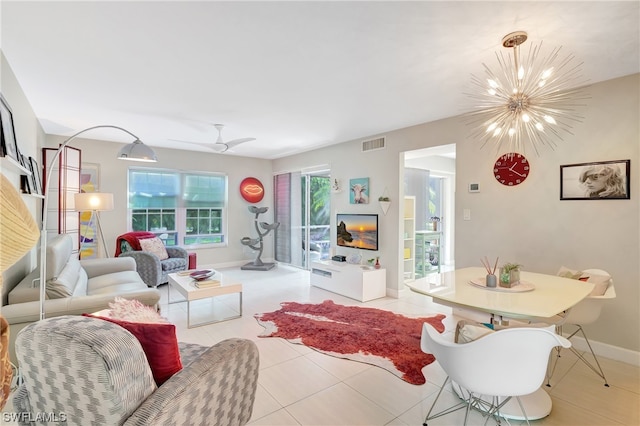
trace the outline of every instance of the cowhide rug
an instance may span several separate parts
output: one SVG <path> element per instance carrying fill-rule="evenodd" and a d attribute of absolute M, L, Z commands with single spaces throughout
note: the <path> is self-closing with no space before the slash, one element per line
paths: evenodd
<path fill-rule="evenodd" d="M 409 383 L 419 385 L 427 382 L 421 369 L 435 360 L 433 355 L 422 352 L 420 348 L 422 325 L 427 322 L 440 332 L 445 331 L 441 320 L 446 317 L 440 314 L 429 317 L 410 318 L 392 312 L 374 308 L 338 305 L 329 299 L 320 304 L 304 304 L 293 302 L 281 302 L 282 309 L 272 312 L 253 315 L 265 329 L 258 337 L 281 337 L 293 343 L 302 344 L 320 352 L 333 356 L 371 364 L 384 368 Z"/>

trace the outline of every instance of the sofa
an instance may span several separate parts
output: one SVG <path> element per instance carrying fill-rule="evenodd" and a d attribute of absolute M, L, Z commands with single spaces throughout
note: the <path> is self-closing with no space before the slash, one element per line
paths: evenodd
<path fill-rule="evenodd" d="M 69 425 L 202 425 L 235 426 L 247 424 L 251 418 L 259 374 L 259 352 L 254 342 L 247 339 L 230 338 L 210 347 L 187 343 L 178 343 L 183 368 L 157 386 L 140 341 L 120 325 L 92 317 L 63 316 L 34 323 L 23 330 L 18 337 L 17 346 L 24 381 L 13 396 L 14 411 L 24 415 L 18 423 L 27 425 L 30 415 L 34 420 L 38 413 L 50 415 L 51 425 L 57 421 Z"/>
<path fill-rule="evenodd" d="M 60 234 L 49 239 L 46 249 L 46 299 L 44 303 L 45 317 L 54 317 L 65 315 L 79 315 L 107 309 L 117 296 L 127 299 L 135 299 L 148 306 L 157 306 L 160 299 L 160 292 L 147 286 L 137 272 L 134 259 L 128 258 L 78 260 L 73 252 L 73 241 L 71 235 Z M 17 365 L 14 347 L 15 339 L 19 331 L 28 325 L 40 319 L 40 291 L 38 282 L 39 268 L 14 285 L 6 281 L 2 289 L 2 314 L 10 324 L 10 337 L 9 348 L 11 361 Z"/>
<path fill-rule="evenodd" d="M 137 270 L 145 283 L 150 287 L 155 287 L 168 282 L 168 274 L 183 271 L 188 269 L 189 256 L 187 250 L 176 246 L 166 247 L 162 242 L 154 233 L 142 231 L 134 231 L 117 236 L 115 257 L 130 257 L 136 260 Z"/>

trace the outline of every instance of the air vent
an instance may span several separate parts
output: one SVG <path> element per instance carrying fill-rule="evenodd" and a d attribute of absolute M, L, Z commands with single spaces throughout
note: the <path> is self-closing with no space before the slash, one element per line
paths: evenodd
<path fill-rule="evenodd" d="M 382 149 L 386 148 L 385 147 L 385 139 L 386 138 L 382 137 L 380 138 L 364 141 L 362 143 L 362 152 L 364 152 Z"/>

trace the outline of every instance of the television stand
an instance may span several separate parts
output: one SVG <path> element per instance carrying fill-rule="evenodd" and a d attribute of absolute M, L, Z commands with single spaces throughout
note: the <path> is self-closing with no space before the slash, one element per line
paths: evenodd
<path fill-rule="evenodd" d="M 310 285 L 320 288 L 363 302 L 387 296 L 386 295 L 386 269 L 375 269 L 368 266 L 328 260 L 328 261 L 311 261 Z"/>

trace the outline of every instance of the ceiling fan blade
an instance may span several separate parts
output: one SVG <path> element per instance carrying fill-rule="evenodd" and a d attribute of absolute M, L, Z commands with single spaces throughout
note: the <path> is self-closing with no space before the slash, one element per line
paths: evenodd
<path fill-rule="evenodd" d="M 226 145 L 230 148 L 238 145 L 244 143 L 256 140 L 256 138 L 238 138 L 240 139 L 236 139 L 226 142 Z"/>
<path fill-rule="evenodd" d="M 205 147 L 210 149 L 216 152 L 223 152 L 227 151 L 229 147 L 224 143 L 206 143 L 189 141 L 183 140 L 173 139 L 169 139 L 169 140 L 178 142 L 191 144 Z"/>

